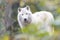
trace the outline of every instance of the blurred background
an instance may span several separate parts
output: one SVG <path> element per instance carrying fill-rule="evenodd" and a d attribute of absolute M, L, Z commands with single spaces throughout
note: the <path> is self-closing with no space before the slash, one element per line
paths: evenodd
<path fill-rule="evenodd" d="M 32 13 L 39 11 L 48 11 L 52 13 L 54 17 L 54 21 L 55 20 L 52 26 L 54 27 L 54 37 L 51 39 L 49 40 L 60 40 L 60 0 L 0 0 L 0 40 L 27 40 L 29 39 L 23 39 L 26 38 L 24 34 L 24 36 L 24 38 L 21 38 L 23 36 L 23 35 L 20 35 L 21 37 L 20 36 L 21 39 L 16 39 L 14 38 L 16 34 L 20 34 L 23 33 L 19 30 L 21 30 L 19 27 L 17 20 L 17 16 L 18 12 L 17 14 L 17 8 L 20 7 L 26 7 L 24 6 L 29 5 L 31 9 Z M 29 40 L 34 40 L 38 40 L 36 36 L 36 38 L 32 36 L 32 39 L 31 36 Z M 17 36 L 16 35 L 16 37 L 17 37 Z"/>

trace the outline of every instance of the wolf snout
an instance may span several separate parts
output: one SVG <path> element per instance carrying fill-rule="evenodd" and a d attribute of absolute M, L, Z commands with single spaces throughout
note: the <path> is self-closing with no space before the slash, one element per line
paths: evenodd
<path fill-rule="evenodd" d="M 24 20 L 25 21 L 27 21 L 26 17 Z"/>

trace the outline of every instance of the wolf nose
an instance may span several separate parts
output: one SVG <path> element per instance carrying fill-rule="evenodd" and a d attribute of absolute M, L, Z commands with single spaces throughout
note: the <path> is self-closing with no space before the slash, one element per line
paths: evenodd
<path fill-rule="evenodd" d="M 28 20 L 26 19 L 25 17 L 24 21 Z"/>

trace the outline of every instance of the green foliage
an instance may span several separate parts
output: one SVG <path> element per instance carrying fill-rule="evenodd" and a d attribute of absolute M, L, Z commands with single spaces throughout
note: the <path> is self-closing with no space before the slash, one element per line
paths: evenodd
<path fill-rule="evenodd" d="M 47 36 L 50 34 L 47 32 L 44 33 L 38 33 L 37 36 L 43 38 L 41 37 Z"/>
<path fill-rule="evenodd" d="M 56 12 L 60 14 L 60 8 L 59 6 L 56 10 Z"/>
<path fill-rule="evenodd" d="M 28 25 L 22 29 L 23 34 L 24 33 L 35 34 L 38 30 L 36 25 L 32 24 L 31 24 L 29 25 Z"/>
<path fill-rule="evenodd" d="M 45 36 L 48 36 L 50 34 L 47 32 L 41 33 L 39 29 L 38 31 L 38 24 L 29 24 L 31 25 L 26 25 L 28 26 L 24 27 L 20 30 L 19 31 L 23 33 L 21 34 L 26 34 L 33 35 L 38 37 L 42 37 L 41 38 Z"/>

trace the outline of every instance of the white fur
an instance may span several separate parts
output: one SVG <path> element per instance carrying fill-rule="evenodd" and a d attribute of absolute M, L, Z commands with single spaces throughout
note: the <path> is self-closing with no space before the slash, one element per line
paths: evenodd
<path fill-rule="evenodd" d="M 37 28 L 41 31 L 40 32 L 44 33 L 45 32 L 49 32 L 49 36 L 50 34 L 51 36 L 54 31 L 54 28 L 52 28 L 52 24 L 54 21 L 53 15 L 49 12 L 45 11 L 39 11 L 41 12 L 36 12 L 33 14 L 32 15 L 32 22 L 30 23 L 37 23 L 41 22 L 42 24 L 42 26 Z"/>
<path fill-rule="evenodd" d="M 52 31 L 53 32 L 55 30 L 52 30 L 51 24 L 54 20 L 53 16 L 50 12 L 44 11 L 36 12 L 32 14 L 32 13 L 29 7 L 28 6 L 28 10 L 27 7 L 25 7 L 23 8 L 18 8 L 18 16 L 17 15 L 18 22 L 21 28 L 22 28 L 27 25 L 32 23 L 35 24 L 41 23 L 43 25 L 41 26 L 39 25 L 38 29 L 41 30 L 42 29 L 41 33 L 42 31 L 45 32 L 43 31 L 48 32 L 49 32 L 50 36 Z M 24 22 L 24 18 L 28 19 L 27 20 L 27 23 Z M 29 18 L 27 17 L 30 17 L 30 20 L 28 20 Z M 28 13 L 28 15 L 25 14 Z M 24 14 L 23 16 L 21 15 Z M 20 12 L 19 10 L 20 9 Z"/>

